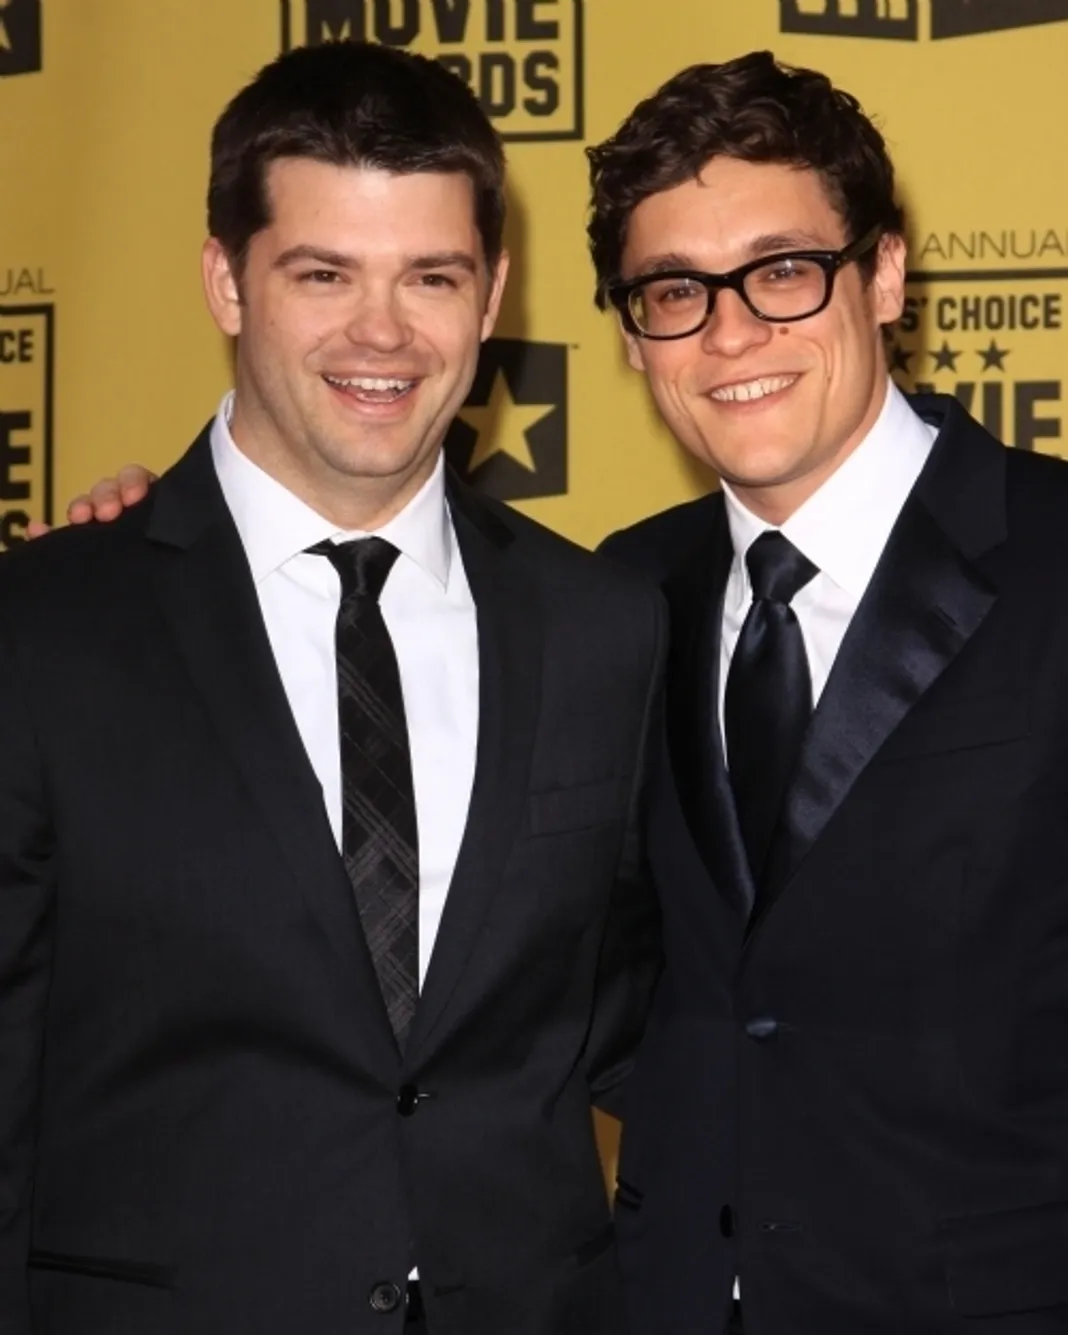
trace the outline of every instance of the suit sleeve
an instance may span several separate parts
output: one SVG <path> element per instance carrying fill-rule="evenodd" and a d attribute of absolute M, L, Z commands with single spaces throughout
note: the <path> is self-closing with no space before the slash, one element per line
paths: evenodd
<path fill-rule="evenodd" d="M 53 841 L 46 806 L 41 757 L 31 723 L 13 635 L 0 617 L 0 1329 L 7 1335 L 31 1335 L 27 1274 L 38 1104 L 44 1023 L 53 947 Z"/>
<path fill-rule="evenodd" d="M 635 775 L 629 803 L 628 820 L 600 953 L 593 1020 L 587 1050 L 587 1074 L 594 1104 L 615 1116 L 620 1114 L 623 1090 L 644 1025 L 661 962 L 659 910 L 645 851 L 646 802 L 648 773 L 661 725 L 663 672 L 666 638 L 666 608 L 658 592 L 651 601 L 653 626 L 647 688 Z"/>

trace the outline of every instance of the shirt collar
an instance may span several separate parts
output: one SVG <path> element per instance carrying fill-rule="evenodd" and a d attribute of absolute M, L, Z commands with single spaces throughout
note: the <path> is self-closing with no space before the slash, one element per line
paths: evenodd
<path fill-rule="evenodd" d="M 367 532 L 340 530 L 247 457 L 234 442 L 229 425 L 232 416 L 233 391 L 225 395 L 211 428 L 211 449 L 218 480 L 243 544 L 254 580 L 257 585 L 295 556 L 324 539 L 340 541 L 368 536 Z M 374 534 L 387 540 L 443 588 L 448 584 L 451 550 L 449 539 L 451 529 L 445 497 L 444 459 L 440 456 L 433 474 L 402 510 Z"/>
<path fill-rule="evenodd" d="M 890 380 L 883 407 L 868 435 L 812 496 L 781 526 L 781 531 L 815 566 L 857 602 L 862 598 L 898 516 L 923 467 L 938 432 L 916 415 L 897 386 Z M 746 508 L 727 484 L 722 483 L 733 548 L 745 572 L 744 556 L 750 545 L 762 533 L 773 527 Z"/>

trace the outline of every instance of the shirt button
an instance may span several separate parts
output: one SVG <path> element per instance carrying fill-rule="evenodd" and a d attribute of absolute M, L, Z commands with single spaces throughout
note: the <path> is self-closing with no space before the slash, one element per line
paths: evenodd
<path fill-rule="evenodd" d="M 746 1023 L 745 1028 L 747 1035 L 755 1041 L 764 1042 L 774 1038 L 778 1031 L 778 1023 L 774 1018 L 764 1017 L 751 1020 Z"/>
<path fill-rule="evenodd" d="M 417 1109 L 420 1099 L 420 1094 L 414 1085 L 407 1084 L 401 1087 L 397 1097 L 397 1112 L 404 1117 L 410 1117 Z"/>
<path fill-rule="evenodd" d="M 401 1291 L 396 1284 L 386 1281 L 382 1281 L 375 1284 L 369 1292 L 369 1304 L 376 1313 L 387 1314 L 394 1312 L 399 1307 L 401 1300 Z"/>

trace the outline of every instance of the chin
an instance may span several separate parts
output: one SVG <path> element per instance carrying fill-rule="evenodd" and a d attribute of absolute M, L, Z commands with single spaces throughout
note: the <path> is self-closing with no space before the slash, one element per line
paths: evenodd
<path fill-rule="evenodd" d="M 750 456 L 744 459 L 724 459 L 721 451 L 719 463 L 707 455 L 708 461 L 721 478 L 733 486 L 744 488 L 763 488 L 783 485 L 795 479 L 798 471 L 780 456 L 763 459 L 755 459 Z"/>
<path fill-rule="evenodd" d="M 354 477 L 386 479 L 414 471 L 421 465 L 418 454 L 363 449 L 350 451 L 336 461 L 337 470 Z"/>

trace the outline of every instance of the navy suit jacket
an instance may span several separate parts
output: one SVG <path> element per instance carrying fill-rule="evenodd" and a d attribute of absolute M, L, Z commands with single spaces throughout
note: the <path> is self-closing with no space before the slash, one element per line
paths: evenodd
<path fill-rule="evenodd" d="M 467 826 L 411 1033 L 402 1055 L 393 1037 L 348 880 L 270 650 L 245 554 L 217 484 L 205 434 L 139 505 L 113 524 L 66 530 L 0 559 L 0 1324 L 3 1335 L 361 1335 L 401 1330 L 405 1276 L 418 1264 L 430 1328 L 439 1335 L 617 1335 L 621 1303 L 612 1225 L 594 1138 L 591 1101 L 610 1101 L 631 1060 L 657 958 L 654 904 L 639 849 L 641 783 L 665 640 L 662 601 L 655 589 L 451 480 L 448 500 L 478 615 L 480 715 L 476 770 Z"/>
<path fill-rule="evenodd" d="M 1047 1335 L 1068 1330 L 1068 474 L 1062 461 L 1004 449 L 948 397 L 913 400 L 940 433 L 851 624 L 813 718 L 761 883 L 751 885 L 730 795 L 716 711 L 721 603 L 732 552 L 722 496 L 708 495 L 613 536 L 605 550 L 662 582 L 671 609 L 666 728 L 653 795 L 650 854 L 662 901 L 666 962 L 626 1106 L 616 1221 L 634 1335 L 703 1335 L 724 1330 L 735 1276 L 740 1276 L 747 1335 L 955 1335 L 978 1327 L 994 1335 Z"/>

